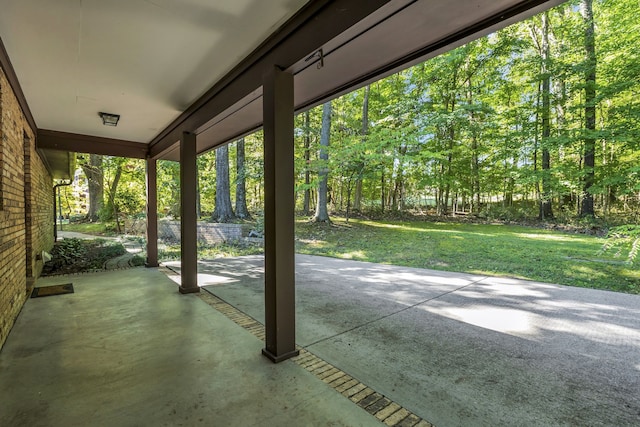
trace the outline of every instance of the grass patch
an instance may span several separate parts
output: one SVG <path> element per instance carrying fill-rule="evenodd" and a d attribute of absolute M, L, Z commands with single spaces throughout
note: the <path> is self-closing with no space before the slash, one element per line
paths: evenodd
<path fill-rule="evenodd" d="M 341 219 L 335 219 L 331 225 L 310 223 L 301 219 L 296 224 L 296 251 L 300 253 L 405 266 L 518 278 L 559 284 L 640 294 L 640 268 L 628 264 L 612 253 L 601 253 L 604 238 L 579 234 L 571 234 L 520 226 L 499 225 L 421 222 L 417 221 L 380 221 L 352 220 L 347 224 Z"/>
<path fill-rule="evenodd" d="M 111 222 L 73 222 L 68 224 L 64 224 L 61 231 L 66 231 L 82 233 L 91 235 L 102 236 L 112 236 L 116 234 L 115 231 L 116 230 L 115 223 Z"/>

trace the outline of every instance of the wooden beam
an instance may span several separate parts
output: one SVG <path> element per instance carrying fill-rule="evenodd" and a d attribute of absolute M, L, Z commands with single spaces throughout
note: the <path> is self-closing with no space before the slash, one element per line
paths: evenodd
<path fill-rule="evenodd" d="M 81 153 L 98 154 L 131 158 L 138 158 L 143 159 L 147 157 L 148 149 L 147 144 L 137 142 L 78 134 L 41 129 L 38 129 L 36 144 L 37 149 L 50 149 Z"/>

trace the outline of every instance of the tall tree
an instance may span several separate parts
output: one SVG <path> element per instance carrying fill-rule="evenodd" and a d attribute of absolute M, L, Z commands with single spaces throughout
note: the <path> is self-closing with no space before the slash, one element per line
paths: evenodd
<path fill-rule="evenodd" d="M 540 58 L 540 65 L 541 83 L 539 87 L 542 104 L 540 113 L 542 130 L 541 138 L 542 158 L 542 189 L 539 204 L 539 219 L 553 218 L 551 195 L 550 170 L 550 154 L 549 147 L 551 132 L 551 106 L 550 102 L 551 94 L 551 73 L 550 66 L 551 58 L 549 38 L 549 14 L 546 10 L 541 16 L 540 40 L 533 28 L 532 35 L 533 40 L 536 45 Z"/>
<path fill-rule="evenodd" d="M 304 114 L 304 161 L 305 159 L 304 168 L 304 185 L 305 183 L 303 201 L 303 215 L 310 215 L 310 201 L 311 197 L 310 178 L 310 148 L 311 140 L 310 117 L 310 112 L 308 109 Z"/>
<path fill-rule="evenodd" d="M 206 167 L 206 160 L 204 156 L 197 156 L 197 163 L 196 186 L 196 217 L 199 218 L 202 216 L 202 204 L 201 183 L 201 177 L 203 169 Z"/>
<path fill-rule="evenodd" d="M 245 139 L 241 138 L 237 141 L 236 148 L 237 152 L 236 157 L 236 198 L 235 202 L 236 216 L 243 219 L 248 219 L 251 217 L 248 210 L 246 200 L 246 179 L 245 156 Z"/>
<path fill-rule="evenodd" d="M 470 61 L 467 61 L 466 66 L 467 76 L 466 78 L 468 87 L 467 94 L 470 134 L 471 132 L 471 179 L 472 183 L 471 196 L 471 211 L 477 214 L 480 210 L 480 174 L 478 132 L 478 120 L 476 108 L 474 104 L 474 87 L 472 83 L 475 71 L 471 66 Z M 464 209 L 464 201 L 463 206 Z"/>
<path fill-rule="evenodd" d="M 362 126 L 361 130 L 362 144 L 367 145 L 367 136 L 369 132 L 369 107 L 370 85 L 367 85 L 364 89 L 363 103 L 362 108 Z M 356 182 L 353 209 L 356 211 L 360 211 L 362 202 L 362 187 L 363 181 L 362 177 L 364 166 L 364 164 L 361 164 L 358 176 Z"/>
<path fill-rule="evenodd" d="M 83 170 L 88 181 L 89 199 L 89 207 L 87 217 L 89 221 L 94 222 L 99 220 L 99 214 L 103 206 L 104 200 L 104 189 L 103 166 L 103 156 L 96 154 L 89 154 L 89 162 L 81 164 Z"/>
<path fill-rule="evenodd" d="M 581 0 L 580 5 L 580 11 L 583 19 L 584 31 L 584 51 L 585 55 L 584 70 L 584 117 L 585 123 L 584 146 L 584 171 L 582 181 L 582 202 L 580 210 L 580 216 L 594 216 L 594 199 L 592 189 L 595 182 L 595 160 L 596 100 L 596 71 L 597 63 L 595 41 L 595 36 L 592 0 Z"/>
<path fill-rule="evenodd" d="M 328 158 L 328 149 L 330 142 L 332 106 L 331 100 L 323 105 L 319 157 L 322 163 L 319 171 L 318 196 L 314 220 L 317 222 L 330 222 L 327 206 L 328 200 Z"/>
<path fill-rule="evenodd" d="M 235 218 L 230 197 L 229 159 L 228 145 L 219 146 L 215 151 L 216 179 L 216 187 L 215 208 L 212 216 L 212 220 L 218 222 L 229 222 Z"/>
<path fill-rule="evenodd" d="M 108 207 L 109 217 L 116 220 L 117 233 L 122 233 L 122 229 L 121 227 L 118 203 L 116 203 L 116 197 L 119 183 L 122 176 L 123 167 L 126 162 L 126 158 L 116 157 L 107 157 L 105 167 L 109 172 L 107 175 Z"/>

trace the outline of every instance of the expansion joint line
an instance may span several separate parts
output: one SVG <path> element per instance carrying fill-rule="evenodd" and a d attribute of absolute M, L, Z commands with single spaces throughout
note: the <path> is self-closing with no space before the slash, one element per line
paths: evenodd
<path fill-rule="evenodd" d="M 431 423 L 399 404 L 368 386 L 357 379 L 306 349 L 296 346 L 300 352 L 298 356 L 292 358 L 289 360 L 312 374 L 317 378 L 367 412 L 385 425 L 393 427 L 403 427 L 407 426 L 420 427 L 434 427 Z M 265 333 L 264 326 L 258 321 L 204 288 L 204 292 L 199 293 L 197 297 L 258 338 L 265 342 Z"/>
<path fill-rule="evenodd" d="M 477 284 L 488 278 L 485 276 L 480 279 L 454 289 L 421 301 L 398 310 L 360 324 L 334 335 L 326 337 L 306 345 L 302 348 L 308 348 L 319 343 L 332 339 L 372 324 L 398 314 L 416 307 L 418 306 L 445 296 Z"/>

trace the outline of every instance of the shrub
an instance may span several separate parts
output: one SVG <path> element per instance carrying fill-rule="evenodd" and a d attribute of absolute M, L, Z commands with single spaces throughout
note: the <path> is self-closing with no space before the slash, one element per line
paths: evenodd
<path fill-rule="evenodd" d="M 74 238 L 68 238 L 57 242 L 52 250 L 52 259 L 43 266 L 43 275 L 52 274 L 60 274 L 71 273 L 101 269 L 106 261 L 112 258 L 125 254 L 126 250 L 121 243 L 109 241 L 102 239 L 85 240 Z"/>

